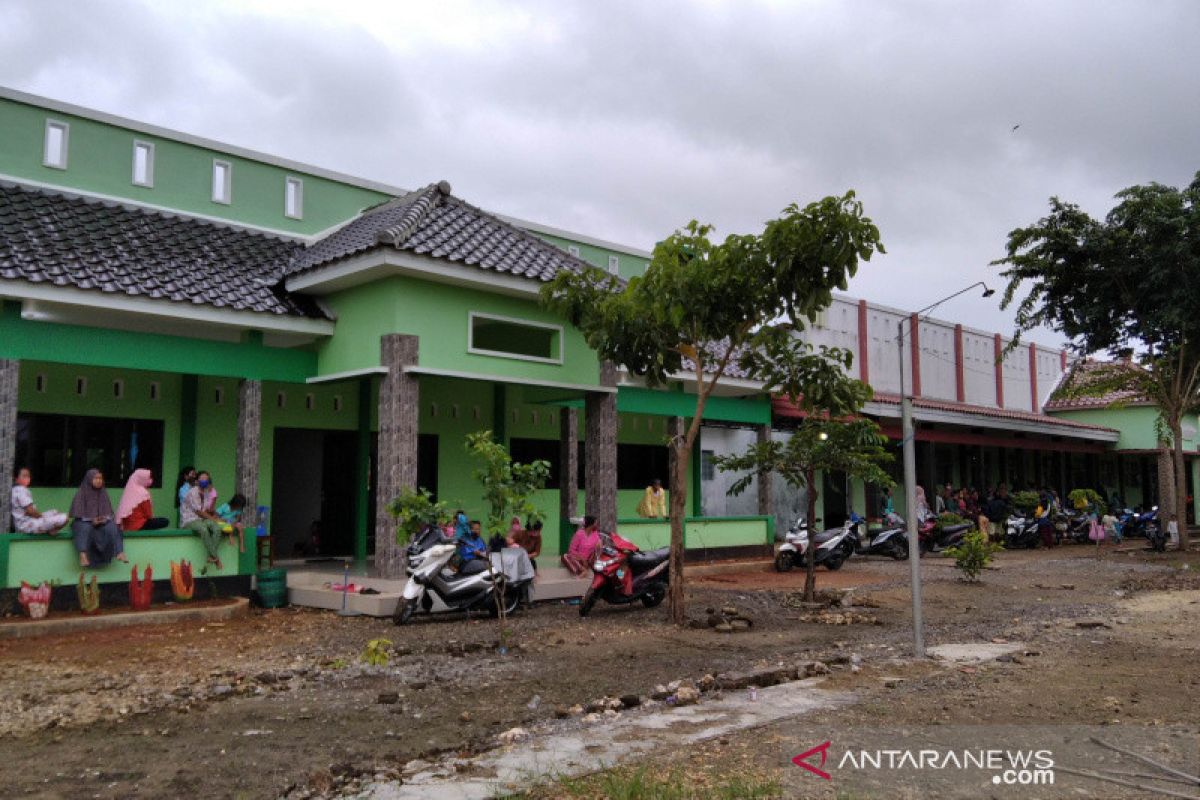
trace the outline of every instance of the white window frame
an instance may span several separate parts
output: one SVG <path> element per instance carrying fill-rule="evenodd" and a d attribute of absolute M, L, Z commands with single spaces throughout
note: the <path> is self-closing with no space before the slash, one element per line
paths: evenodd
<path fill-rule="evenodd" d="M 579 259 L 580 255 L 580 250 L 578 246 L 574 245 L 568 245 L 567 250 L 568 254 Z"/>
<path fill-rule="evenodd" d="M 533 362 L 560 365 L 564 364 L 564 326 L 481 312 L 471 311 L 468 313 L 467 352 L 471 354 Z M 473 340 L 474 322 L 476 318 L 550 330 L 557 332 L 558 353 L 557 357 L 539 357 L 475 347 Z"/>
<path fill-rule="evenodd" d="M 608 271 L 614 275 L 619 274 L 619 256 L 610 254 L 608 257 Z"/>
<path fill-rule="evenodd" d="M 153 188 L 154 184 L 155 143 L 136 139 L 133 143 L 133 156 L 131 168 L 131 178 L 133 185 L 149 188 Z M 144 180 L 139 181 L 137 171 L 138 153 L 143 148 L 146 152 L 146 172 Z"/>
<path fill-rule="evenodd" d="M 229 161 L 218 159 L 213 159 L 212 166 L 212 202 L 227 205 L 232 204 L 232 165 Z M 219 167 L 224 169 L 224 180 L 222 185 L 218 186 L 217 178 Z"/>
<path fill-rule="evenodd" d="M 43 166 L 50 168 L 64 170 L 68 169 L 69 155 L 69 136 L 70 126 L 67 122 L 50 118 L 46 118 L 45 126 L 43 156 Z M 52 161 L 50 157 L 51 130 L 57 130 L 61 132 L 61 146 L 59 154 L 60 158 L 58 161 Z"/>
<path fill-rule="evenodd" d="M 303 179 L 293 176 L 288 176 L 285 180 L 284 203 L 284 216 L 291 219 L 299 220 L 303 219 L 304 202 L 304 183 Z M 289 194 L 292 186 L 296 186 L 295 193 L 295 209 L 289 209 Z"/>

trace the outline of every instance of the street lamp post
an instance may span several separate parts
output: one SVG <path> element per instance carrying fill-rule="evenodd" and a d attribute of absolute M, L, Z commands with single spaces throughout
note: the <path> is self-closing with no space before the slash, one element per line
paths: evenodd
<path fill-rule="evenodd" d="M 924 641 L 921 591 L 920 548 L 917 530 L 916 499 L 915 435 L 912 414 L 912 393 L 905 385 L 904 317 L 898 323 L 898 333 L 897 337 L 900 377 L 903 470 L 904 474 L 906 532 L 908 544 L 914 636 L 914 653 L 916 658 L 924 658 L 926 654 Z M 914 315 L 917 319 L 943 303 L 977 287 L 982 286 L 984 298 L 995 293 L 982 282 L 977 282 L 926 307 Z"/>

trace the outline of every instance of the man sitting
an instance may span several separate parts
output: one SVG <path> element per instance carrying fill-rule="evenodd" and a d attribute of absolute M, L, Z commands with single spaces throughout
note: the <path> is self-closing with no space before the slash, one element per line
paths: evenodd
<path fill-rule="evenodd" d="M 592 514 L 584 517 L 583 527 L 576 531 L 570 543 L 567 553 L 563 554 L 561 561 L 564 567 L 576 577 L 580 577 L 589 571 L 601 543 L 601 535 L 597 529 L 596 519 Z"/>
<path fill-rule="evenodd" d="M 487 570 L 488 547 L 481 534 L 481 522 L 473 519 L 469 524 L 469 533 L 460 536 L 457 543 L 461 574 L 472 574 Z"/>

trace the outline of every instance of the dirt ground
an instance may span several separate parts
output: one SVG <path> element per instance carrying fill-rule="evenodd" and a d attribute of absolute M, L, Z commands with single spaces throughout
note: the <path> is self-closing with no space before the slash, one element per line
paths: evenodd
<path fill-rule="evenodd" d="M 987 724 L 999 726 L 1117 725 L 1123 741 L 1178 730 L 1195 755 L 1196 720 L 1200 705 L 1197 626 L 1200 622 L 1200 554 L 1101 551 L 1079 546 L 1040 552 L 1001 553 L 979 586 L 962 584 L 946 561 L 930 557 L 923 565 L 928 643 L 1011 641 L 1025 642 L 1029 655 L 973 669 L 911 663 L 908 564 L 884 559 L 854 559 L 836 574 L 819 571 L 820 585 L 852 587 L 880 624 L 830 625 L 805 622 L 789 596 L 803 585 L 803 572 L 712 575 L 691 587 L 691 615 L 700 620 L 706 608 L 733 604 L 755 622 L 750 631 L 722 635 L 705 627 L 678 629 L 666 624 L 664 610 L 601 607 L 584 621 L 573 606 L 550 602 L 510 619 L 509 654 L 499 655 L 496 623 L 442 615 L 399 630 L 388 621 L 297 609 L 262 611 L 226 624 L 151 626 L 79 635 L 0 641 L 0 746 L 6 797 L 272 797 L 319 793 L 335 774 L 357 771 L 390 775 L 410 759 L 492 746 L 499 731 L 552 718 L 556 709 L 607 695 L 650 692 L 656 684 L 782 661 L 860 655 L 861 671 L 835 670 L 828 685 L 860 693 L 860 702 L 835 714 L 817 714 L 669 757 L 695 772 L 749 769 L 779 776 L 789 797 L 834 797 L 835 788 L 800 783 L 789 756 L 842 731 Z M 393 654 L 387 667 L 369 667 L 360 658 L 368 640 L 390 638 Z M 1094 797 L 1124 796 L 1093 783 Z M 1079 620 L 1101 620 L 1109 627 L 1078 628 Z"/>

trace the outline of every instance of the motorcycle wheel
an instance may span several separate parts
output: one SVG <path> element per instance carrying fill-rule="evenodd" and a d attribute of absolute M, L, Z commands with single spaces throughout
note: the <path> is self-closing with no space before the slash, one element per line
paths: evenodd
<path fill-rule="evenodd" d="M 788 572 L 795 566 L 794 557 L 791 551 L 785 551 L 777 554 L 775 561 L 775 569 L 779 572 Z"/>
<path fill-rule="evenodd" d="M 647 608 L 654 608 L 661 604 L 666 596 L 666 586 L 658 586 L 649 590 L 643 595 L 642 600 L 643 605 Z"/>
<path fill-rule="evenodd" d="M 520 604 L 521 596 L 519 592 L 506 592 L 503 600 L 504 612 L 506 617 L 514 613 Z M 491 618 L 496 618 L 500 615 L 496 603 L 493 598 L 488 604 L 488 613 Z"/>
<path fill-rule="evenodd" d="M 905 560 L 908 556 L 908 548 L 905 542 L 897 541 L 892 544 L 891 551 L 891 557 L 896 560 Z"/>
<path fill-rule="evenodd" d="M 824 565 L 828 570 L 833 571 L 839 570 L 844 562 L 842 554 L 840 552 L 830 556 Z"/>
<path fill-rule="evenodd" d="M 395 625 L 400 626 L 405 625 L 409 623 L 417 606 L 417 600 L 406 600 L 402 597 L 399 601 L 393 614 L 393 621 Z"/>
<path fill-rule="evenodd" d="M 591 586 L 582 597 L 579 608 L 580 618 L 587 617 L 593 608 L 597 599 L 595 591 Z"/>

